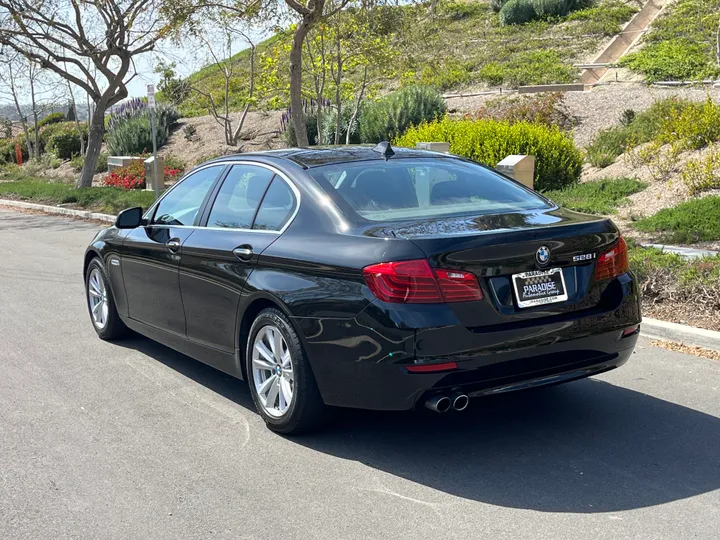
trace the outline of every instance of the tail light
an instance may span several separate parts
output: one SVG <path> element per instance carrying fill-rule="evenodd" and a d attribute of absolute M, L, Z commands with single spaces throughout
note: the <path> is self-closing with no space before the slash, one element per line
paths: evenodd
<path fill-rule="evenodd" d="M 595 280 L 600 281 L 610 279 L 628 272 L 628 259 L 627 244 L 621 236 L 614 247 L 600 255 L 597 262 L 595 272 Z"/>
<path fill-rule="evenodd" d="M 377 298 L 386 302 L 399 303 L 429 303 L 460 302 L 481 300 L 483 295 L 476 278 L 473 274 L 461 271 L 432 269 L 426 259 L 382 263 L 369 266 L 363 269 L 363 276 L 369 288 Z"/>

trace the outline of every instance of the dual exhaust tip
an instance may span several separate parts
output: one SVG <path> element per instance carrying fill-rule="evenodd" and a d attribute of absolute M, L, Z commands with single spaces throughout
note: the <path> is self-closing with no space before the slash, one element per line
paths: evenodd
<path fill-rule="evenodd" d="M 465 410 L 469 404 L 469 399 L 467 395 L 457 392 L 448 395 L 436 395 L 431 397 L 426 400 L 425 405 L 427 408 L 436 412 L 443 413 L 449 411 L 451 408 L 457 411 Z"/>

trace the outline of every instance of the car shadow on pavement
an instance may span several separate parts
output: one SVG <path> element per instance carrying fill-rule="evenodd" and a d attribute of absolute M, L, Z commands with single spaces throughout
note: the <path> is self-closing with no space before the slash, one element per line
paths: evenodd
<path fill-rule="evenodd" d="M 489 504 L 551 512 L 597 513 L 621 511 L 667 503 L 720 489 L 720 418 L 598 380 L 589 379 L 549 388 L 535 389 L 473 400 L 466 412 L 438 414 L 426 410 L 398 413 L 343 410 L 326 430 L 292 438 L 298 444 L 326 454 L 353 461 L 448 494 Z M 141 337 L 126 343 L 251 411 L 255 410 L 246 384 Z"/>

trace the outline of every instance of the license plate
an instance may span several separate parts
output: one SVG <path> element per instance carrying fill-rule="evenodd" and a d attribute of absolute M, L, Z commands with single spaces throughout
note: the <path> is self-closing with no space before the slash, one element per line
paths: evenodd
<path fill-rule="evenodd" d="M 562 269 L 558 268 L 540 271 L 531 271 L 512 275 L 514 289 L 519 308 L 523 308 L 565 301 L 568 299 Z"/>

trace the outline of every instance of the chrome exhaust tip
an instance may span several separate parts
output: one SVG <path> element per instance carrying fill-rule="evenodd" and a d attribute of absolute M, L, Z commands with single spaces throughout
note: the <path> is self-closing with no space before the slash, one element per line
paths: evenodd
<path fill-rule="evenodd" d="M 469 400 L 468 396 L 464 394 L 457 393 L 452 395 L 452 406 L 454 410 L 458 411 L 462 411 L 466 409 L 469 404 Z"/>
<path fill-rule="evenodd" d="M 441 395 L 437 395 L 432 397 L 431 397 L 425 401 L 425 406 L 429 409 L 441 413 L 447 412 L 451 407 L 451 401 L 449 397 Z"/>

